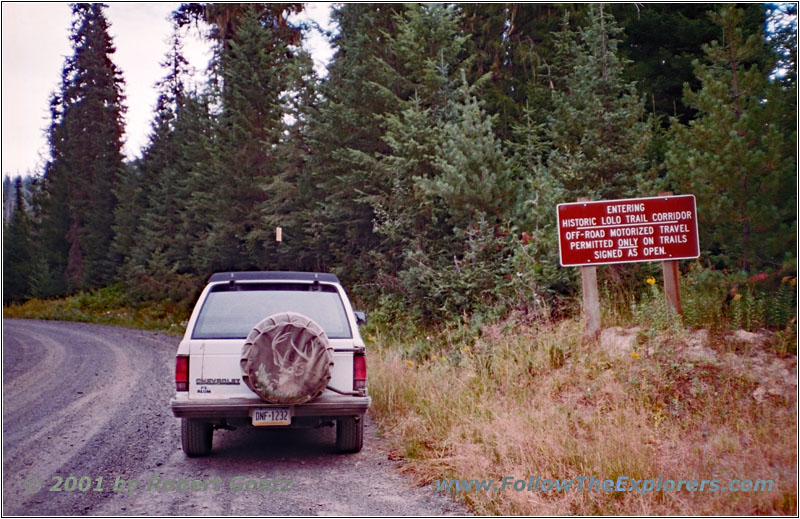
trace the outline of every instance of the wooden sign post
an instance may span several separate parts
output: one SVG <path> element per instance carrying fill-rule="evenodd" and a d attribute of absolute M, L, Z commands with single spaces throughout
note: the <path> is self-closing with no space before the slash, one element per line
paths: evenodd
<path fill-rule="evenodd" d="M 591 201 L 583 197 L 578 202 L 559 204 L 557 208 L 557 220 L 559 235 L 559 257 L 561 266 L 581 266 L 583 294 L 583 307 L 585 322 L 585 334 L 587 338 L 595 337 L 600 330 L 599 313 L 599 301 L 596 278 L 596 265 L 651 261 L 662 261 L 666 297 L 673 309 L 680 313 L 679 275 L 677 260 L 699 258 L 699 237 L 696 213 L 696 203 L 693 195 L 673 196 L 669 193 L 663 193 L 656 197 L 602 201 Z"/>
<path fill-rule="evenodd" d="M 680 297 L 679 278 L 678 261 L 662 261 L 662 267 L 664 283 L 665 296 L 669 305 L 678 315 L 682 315 L 681 302 Z"/>
<path fill-rule="evenodd" d="M 580 269 L 582 281 L 582 307 L 584 322 L 584 337 L 591 340 L 596 339 L 600 331 L 600 314 L 599 291 L 597 285 L 597 266 L 581 266 Z M 581 197 L 578 202 L 591 200 L 586 197 Z"/>
<path fill-rule="evenodd" d="M 665 296 L 669 305 L 678 315 L 682 315 L 680 295 L 679 276 L 678 264 L 677 260 L 666 260 L 662 262 L 662 268 L 664 283 Z M 673 191 L 659 193 L 659 196 L 673 196 Z"/>

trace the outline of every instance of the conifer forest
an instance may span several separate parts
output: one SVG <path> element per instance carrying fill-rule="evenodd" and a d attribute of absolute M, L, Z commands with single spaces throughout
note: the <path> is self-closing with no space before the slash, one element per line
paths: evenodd
<path fill-rule="evenodd" d="M 163 72 L 148 144 L 133 161 L 124 157 L 124 78 L 116 63 L 104 4 L 72 4 L 71 54 L 64 59 L 60 85 L 51 95 L 45 166 L 32 178 L 4 178 L 3 303 L 52 298 L 118 285 L 130 301 L 173 301 L 190 305 L 212 272 L 232 270 L 333 271 L 360 301 L 408 313 L 423 323 L 478 313 L 570 314 L 580 283 L 576 269 L 559 267 L 555 205 L 585 197 L 595 200 L 653 196 L 662 191 L 696 195 L 701 256 L 696 263 L 709 273 L 796 275 L 797 177 L 797 40 L 795 4 L 545 4 L 334 4 L 330 40 L 335 53 L 324 76 L 316 72 L 303 42 L 311 28 L 291 21 L 306 8 L 303 3 L 184 4 L 174 11 L 170 50 L 162 59 Z M 205 83 L 191 83 L 182 43 L 189 31 L 199 31 L 214 48 Z M 637 286 L 656 266 L 637 264 L 602 268 L 598 275 L 607 295 Z"/>

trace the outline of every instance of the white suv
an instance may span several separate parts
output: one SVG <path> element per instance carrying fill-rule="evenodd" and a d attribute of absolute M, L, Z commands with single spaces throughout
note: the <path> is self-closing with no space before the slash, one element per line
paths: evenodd
<path fill-rule="evenodd" d="M 176 395 L 171 401 L 172 413 L 182 420 L 182 447 L 187 456 L 200 456 L 210 453 L 214 429 L 244 425 L 262 427 L 316 427 L 336 424 L 336 444 L 342 452 L 358 452 L 363 446 L 364 415 L 371 402 L 366 389 L 365 346 L 357 327 L 367 321 L 362 312 L 354 312 L 344 290 L 335 275 L 322 273 L 270 272 L 228 272 L 213 274 L 196 304 L 177 352 L 175 373 Z"/>

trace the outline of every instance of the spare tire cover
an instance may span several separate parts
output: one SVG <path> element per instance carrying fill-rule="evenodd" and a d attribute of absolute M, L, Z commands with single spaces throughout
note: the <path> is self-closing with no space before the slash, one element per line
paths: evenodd
<path fill-rule="evenodd" d="M 311 319 L 298 313 L 285 312 L 272 315 L 257 324 L 249 334 L 243 347 L 240 361 L 243 379 L 249 388 L 267 402 L 279 404 L 298 404 L 310 401 L 322 393 L 330 380 L 333 363 L 332 348 L 325 333 L 319 325 Z"/>

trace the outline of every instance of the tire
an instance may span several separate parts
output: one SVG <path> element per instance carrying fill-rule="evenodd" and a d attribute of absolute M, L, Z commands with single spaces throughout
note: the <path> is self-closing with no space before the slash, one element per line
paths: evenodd
<path fill-rule="evenodd" d="M 213 427 L 211 423 L 199 421 L 191 420 L 187 418 L 182 418 L 181 430 L 182 448 L 185 454 L 189 457 L 196 457 L 208 455 L 212 449 L 213 435 Z"/>
<path fill-rule="evenodd" d="M 354 417 L 341 418 L 336 420 L 336 440 L 338 450 L 343 453 L 355 453 L 360 451 L 363 446 L 364 424 L 363 416 L 354 418 Z"/>
<path fill-rule="evenodd" d="M 248 336 L 242 348 L 240 363 L 244 383 L 262 399 L 269 403 L 285 405 L 300 404 L 313 400 L 323 393 L 331 377 L 331 370 L 333 366 L 333 349 L 323 329 L 315 322 L 306 316 L 291 312 L 286 312 L 273 315 L 256 324 Z"/>

